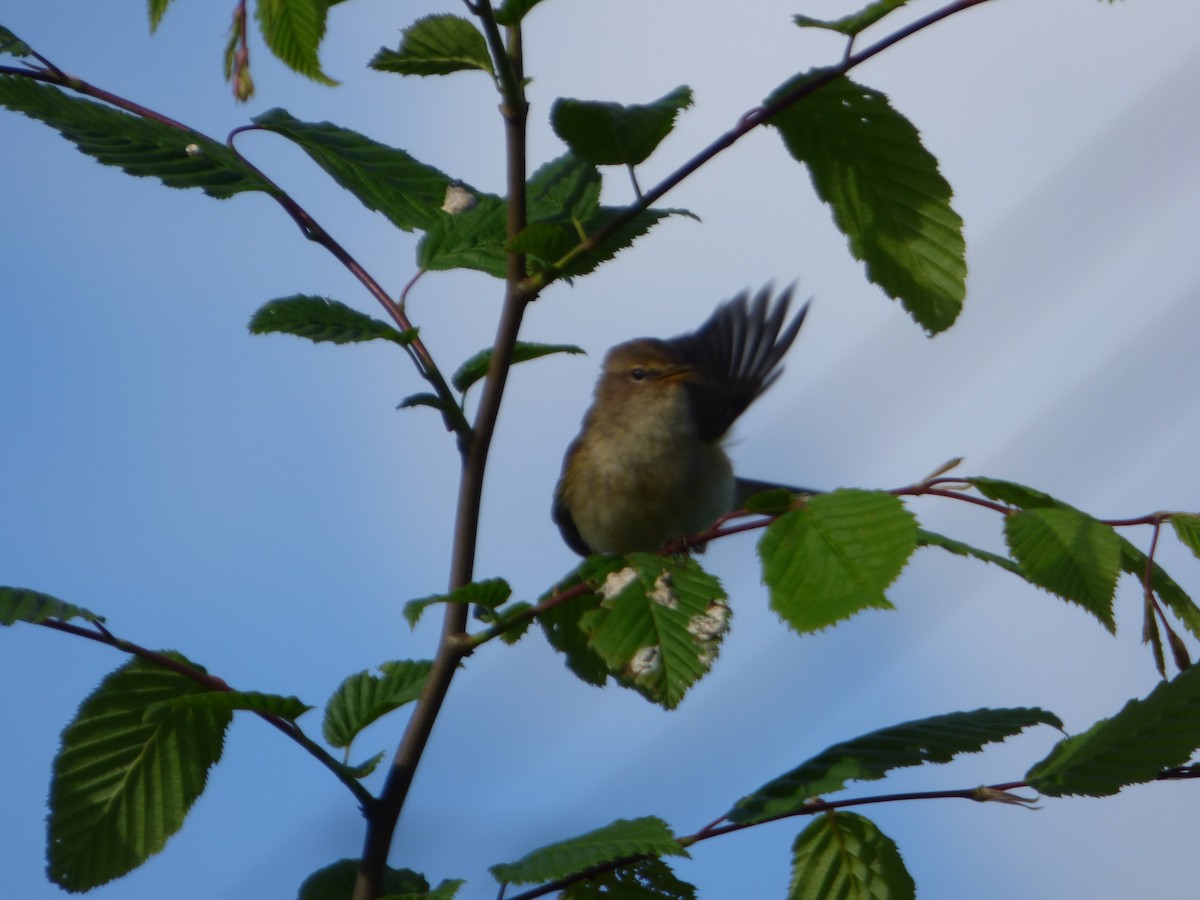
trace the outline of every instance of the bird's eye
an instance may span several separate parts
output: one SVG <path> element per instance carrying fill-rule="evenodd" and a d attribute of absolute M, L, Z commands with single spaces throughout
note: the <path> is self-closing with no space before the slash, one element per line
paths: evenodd
<path fill-rule="evenodd" d="M 630 370 L 629 377 L 634 381 L 641 381 L 645 379 L 647 375 L 647 373 L 645 369 L 641 367 L 635 367 Z"/>

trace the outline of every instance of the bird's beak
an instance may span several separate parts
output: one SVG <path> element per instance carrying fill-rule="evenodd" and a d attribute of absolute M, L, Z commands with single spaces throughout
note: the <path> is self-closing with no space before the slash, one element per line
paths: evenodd
<path fill-rule="evenodd" d="M 693 366 L 685 364 L 677 364 L 669 367 L 663 371 L 658 380 L 664 382 L 670 382 L 688 379 L 694 374 L 695 370 Z"/>

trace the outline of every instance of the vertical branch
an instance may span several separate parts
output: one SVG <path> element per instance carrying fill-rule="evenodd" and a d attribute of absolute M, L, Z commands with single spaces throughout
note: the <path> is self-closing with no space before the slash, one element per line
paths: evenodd
<path fill-rule="evenodd" d="M 394 831 L 418 765 L 458 665 L 473 647 L 466 634 L 468 607 L 464 604 L 446 604 L 440 643 L 423 690 L 394 757 L 378 803 L 369 811 L 364 849 L 352 900 L 374 900 L 379 896 Z M 449 585 L 451 591 L 473 579 L 481 501 L 487 459 L 524 310 L 532 295 L 518 288 L 527 271 L 524 255 L 508 254 L 505 295 L 488 372 L 472 430 L 460 440 L 462 466 L 456 511 Z M 500 108 L 506 135 L 507 236 L 511 239 L 526 226 L 526 130 L 528 107 L 523 88 L 523 50 L 519 23 L 507 28 L 507 42 L 502 38 L 489 1 L 482 0 L 469 8 L 479 16 L 496 62 L 502 97 Z"/>

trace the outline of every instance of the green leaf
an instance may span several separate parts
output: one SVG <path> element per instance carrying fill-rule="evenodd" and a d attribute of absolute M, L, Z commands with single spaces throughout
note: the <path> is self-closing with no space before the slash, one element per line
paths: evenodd
<path fill-rule="evenodd" d="M 327 702 L 323 724 L 323 733 L 330 746 L 347 749 L 360 732 L 386 714 L 418 698 L 431 666 L 429 661 L 405 661 L 390 661 L 379 666 L 380 677 L 365 670 L 345 679 Z"/>
<path fill-rule="evenodd" d="M 313 708 L 295 697 L 255 692 L 229 691 L 214 691 L 206 693 L 190 694 L 149 704 L 145 709 L 146 722 L 167 721 L 179 712 L 185 710 L 206 710 L 218 712 L 249 711 L 268 714 L 292 721 Z"/>
<path fill-rule="evenodd" d="M 500 638 L 505 644 L 514 645 L 522 638 L 532 624 L 532 619 L 525 619 L 518 621 L 518 617 L 522 616 L 533 606 L 529 602 L 521 601 L 499 610 L 493 618 L 497 625 L 511 626 L 500 634 Z"/>
<path fill-rule="evenodd" d="M 452 178 L 433 167 L 419 162 L 404 151 L 373 141 L 358 133 L 326 122 L 312 123 L 301 122 L 282 109 L 273 109 L 253 119 L 258 126 L 292 140 L 341 186 L 351 192 L 366 208 L 383 213 L 400 230 L 428 229 L 441 221 L 458 221 L 471 214 L 452 216 L 440 210 Z M 498 198 L 490 197 L 493 202 L 502 204 Z"/>
<path fill-rule="evenodd" d="M 33 51 L 31 47 L 6 28 L 0 25 L 0 53 L 17 57 L 24 57 L 32 55 Z"/>
<path fill-rule="evenodd" d="M 1005 535 L 1012 555 L 1019 563 L 1021 572 L 1029 581 L 1081 606 L 1094 615 L 1110 632 L 1114 632 L 1113 599 L 1121 562 L 1120 540 L 1113 529 L 1080 511 L 1066 507 L 1047 507 L 1022 511 L 1006 516 Z"/>
<path fill-rule="evenodd" d="M 495 21 L 501 25 L 518 25 L 532 8 L 542 0 L 504 0 L 495 10 Z"/>
<path fill-rule="evenodd" d="M 347 774 L 350 777 L 360 779 L 368 777 L 377 767 L 380 762 L 386 757 L 386 751 L 380 751 L 363 762 L 355 765 L 339 765 L 340 770 Z"/>
<path fill-rule="evenodd" d="M 156 177 L 168 186 L 178 188 L 199 188 L 215 198 L 226 198 L 241 192 L 255 190 L 273 193 L 274 189 L 226 147 L 192 130 L 129 114 L 104 104 L 76 98 L 57 88 L 41 85 L 27 78 L 0 75 L 0 104 L 44 123 L 57 130 L 86 154 L 106 165 L 117 166 L 128 174 L 141 177 Z"/>
<path fill-rule="evenodd" d="M 869 819 L 853 813 L 839 812 L 816 816 L 793 843 L 792 877 L 787 900 L 831 900 L 835 898 L 870 898 L 874 900 L 913 900 L 916 894 L 914 881 L 906 868 L 894 842 L 880 831 Z"/>
<path fill-rule="evenodd" d="M 918 530 L 915 518 L 896 497 L 884 492 L 839 490 L 809 498 L 805 505 L 783 515 L 769 526 L 757 547 L 763 563 L 763 578 L 769 589 L 771 606 L 798 633 L 818 631 L 866 608 L 892 608 L 883 592 L 897 577 L 916 546 Z"/>
<path fill-rule="evenodd" d="M 413 408 L 419 406 L 424 406 L 431 407 L 443 412 L 449 412 L 454 415 L 454 408 L 450 407 L 436 394 L 426 392 L 416 393 L 405 398 L 398 404 L 397 409 L 402 409 Z"/>
<path fill-rule="evenodd" d="M 608 668 L 605 662 L 590 645 L 581 624 L 585 616 L 599 608 L 600 598 L 595 592 L 609 575 L 625 567 L 624 559 L 617 557 L 593 556 L 587 558 L 560 582 L 539 598 L 539 603 L 580 584 L 586 584 L 593 590 L 559 603 L 540 615 L 537 619 L 551 646 L 564 655 L 566 664 L 575 675 L 587 683 L 597 686 L 605 686 L 608 676 Z"/>
<path fill-rule="evenodd" d="M 919 547 L 937 547 L 959 556 L 976 559 L 986 563 L 993 564 L 1015 574 L 1025 577 L 1019 566 L 1009 558 L 965 543 L 941 534 L 919 528 L 917 542 Z"/>
<path fill-rule="evenodd" d="M 255 13 L 265 42 L 274 55 L 293 70 L 321 84 L 332 86 L 339 83 L 328 77 L 321 69 L 318 57 L 318 48 L 325 32 L 328 0 L 256 0 Z"/>
<path fill-rule="evenodd" d="M 737 802 L 726 818 L 735 823 L 755 822 L 802 812 L 808 799 L 842 790 L 848 782 L 878 780 L 894 769 L 933 763 L 946 763 L 959 754 L 978 752 L 986 744 L 1003 740 L 1035 724 L 1048 724 L 1061 729 L 1062 723 L 1054 714 L 1037 708 L 1011 708 L 949 713 L 887 727 L 830 747 L 794 769 L 774 779 Z"/>
<path fill-rule="evenodd" d="M 1162 769 L 1184 764 L 1200 745 L 1200 667 L 1192 667 L 1171 681 L 1161 683 L 1143 700 L 1132 700 L 1112 718 L 1101 720 L 1084 733 L 1063 739 L 1055 746 L 1047 757 L 1032 767 L 1026 777 L 1029 784 L 1041 793 L 1051 796 L 1075 795 L 1106 796 L 1116 793 L 1124 786 L 1153 780 Z"/>
<path fill-rule="evenodd" d="M 405 30 L 398 50 L 381 49 L 369 63 L 371 69 L 408 75 L 442 75 L 464 70 L 476 69 L 494 73 L 485 38 L 473 23 L 464 18 L 449 14 L 437 14 L 420 18 Z"/>
<path fill-rule="evenodd" d="M 974 476 L 964 479 L 988 498 L 1021 509 L 1048 508 L 1075 508 L 1041 491 L 1027 486 L 1004 480 Z"/>
<path fill-rule="evenodd" d="M 250 320 L 249 329 L 252 334 L 284 333 L 306 338 L 314 342 L 329 342 L 340 344 L 382 339 L 404 346 L 412 342 L 418 336 L 415 329 L 399 330 L 337 301 L 312 295 L 295 295 L 270 301 L 258 309 Z"/>
<path fill-rule="evenodd" d="M 915 320 L 930 333 L 942 332 L 956 320 L 965 298 L 966 262 L 962 220 L 950 205 L 951 189 L 938 170 L 937 161 L 923 146 L 917 129 L 890 105 L 885 95 L 840 76 L 771 119 L 792 156 L 808 167 L 817 195 L 831 207 L 836 225 L 847 237 L 853 256 L 865 263 L 867 277 L 899 301 Z M 783 84 L 766 101 L 769 105 L 819 73 L 804 73 Z"/>
<path fill-rule="evenodd" d="M 599 588 L 600 604 L 579 618 L 589 644 L 619 684 L 637 690 L 650 700 L 670 710 L 679 704 L 687 690 L 712 667 L 732 616 L 721 584 L 690 558 L 673 559 L 650 553 L 632 553 L 626 557 L 626 566 L 611 573 Z"/>
<path fill-rule="evenodd" d="M 429 224 L 417 247 L 417 262 L 421 269 L 441 271 L 462 268 L 480 271 L 497 278 L 505 278 L 507 259 L 505 250 L 507 211 L 505 202 L 489 195 L 480 195 L 478 203 L 472 208 L 456 215 L 440 214 L 437 220 Z"/>
<path fill-rule="evenodd" d="M 794 21 L 798 26 L 833 30 L 849 37 L 853 37 L 894 11 L 905 5 L 909 0 L 875 0 L 863 9 L 835 20 L 822 20 L 803 15 L 794 15 Z"/>
<path fill-rule="evenodd" d="M 454 603 L 477 604 L 489 609 L 496 609 L 511 596 L 512 590 L 509 584 L 502 578 L 492 578 L 469 583 L 447 594 L 441 595 L 432 595 L 428 597 L 407 602 L 404 608 L 404 615 L 411 627 L 415 627 L 426 608 L 437 603 Z"/>
<path fill-rule="evenodd" d="M 695 900 L 697 892 L 694 886 L 677 878 L 671 868 L 661 858 L 647 858 L 572 884 L 566 887 L 559 896 L 561 900 L 601 900 L 606 897 L 615 900 Z"/>
<path fill-rule="evenodd" d="M 780 487 L 761 490 L 749 495 L 741 505 L 747 512 L 774 516 L 781 515 L 792 508 L 794 495 L 790 489 Z"/>
<path fill-rule="evenodd" d="M 104 618 L 85 609 L 58 599 L 50 595 L 24 588 L 0 586 L 0 626 L 8 626 L 20 621 L 36 624 L 51 619 L 65 621 L 74 618 L 82 618 L 90 622 L 103 622 Z"/>
<path fill-rule="evenodd" d="M 309 876 L 300 887 L 297 900 L 346 900 L 353 894 L 360 862 L 356 859 L 342 859 L 318 870 Z M 383 892 L 389 894 L 422 894 L 429 891 L 429 884 L 424 877 L 410 870 L 385 867 L 380 887 Z"/>
<path fill-rule="evenodd" d="M 389 893 L 381 896 L 378 900 L 453 900 L 466 880 L 454 879 L 441 881 L 438 886 L 427 891 L 419 892 L 408 892 L 397 894 Z"/>
<path fill-rule="evenodd" d="M 539 167 L 528 180 L 529 221 L 541 223 L 554 222 L 558 223 L 581 222 L 591 219 L 599 210 L 599 203 L 602 187 L 602 176 L 594 165 L 572 154 L 567 153 Z"/>
<path fill-rule="evenodd" d="M 488 347 L 478 352 L 460 366 L 452 376 L 451 381 L 456 390 L 464 393 L 474 384 L 486 376 L 492 357 L 492 348 Z M 515 364 L 558 353 L 585 354 L 584 350 L 576 345 L 562 344 L 547 344 L 528 342 L 518 342 L 514 345 L 511 363 Z"/>
<path fill-rule="evenodd" d="M 551 123 L 555 132 L 578 157 L 599 165 L 637 165 L 643 162 L 672 130 L 678 113 L 692 105 L 692 93 L 689 87 L 681 86 L 649 104 L 627 106 L 611 102 L 585 101 L 567 98 L 557 99 L 551 109 Z"/>
<path fill-rule="evenodd" d="M 489 870 L 498 882 L 509 884 L 537 883 L 559 878 L 597 865 L 628 856 L 641 855 L 664 856 L 671 855 L 688 857 L 687 853 L 674 837 L 666 823 L 656 817 L 643 817 L 631 820 L 620 819 L 591 832 L 534 850 L 515 862 L 491 866 Z"/>
<path fill-rule="evenodd" d="M 1177 537 L 1183 544 L 1189 548 L 1196 557 L 1200 558 L 1200 515 L 1187 513 L 1173 513 L 1170 521 Z"/>
<path fill-rule="evenodd" d="M 1124 537 L 1119 535 L 1121 550 L 1121 569 L 1136 578 L 1140 584 L 1144 581 L 1148 563 L 1150 570 L 1150 587 L 1163 603 L 1167 605 L 1176 616 L 1194 636 L 1200 637 L 1200 610 L 1190 597 L 1167 573 L 1158 563 L 1149 561 L 1144 553 Z"/>
<path fill-rule="evenodd" d="M 162 849 L 167 839 L 180 828 L 189 809 L 205 787 L 208 770 L 220 759 L 224 734 L 231 718 L 228 711 L 182 708 L 152 722 L 144 713 L 149 705 L 207 691 L 199 682 L 136 657 L 111 674 L 85 700 L 62 736 L 62 746 L 55 759 L 48 824 L 47 872 L 51 880 L 70 892 L 86 891 L 125 874 Z M 172 658 L 188 663 L 181 655 L 169 654 Z"/>

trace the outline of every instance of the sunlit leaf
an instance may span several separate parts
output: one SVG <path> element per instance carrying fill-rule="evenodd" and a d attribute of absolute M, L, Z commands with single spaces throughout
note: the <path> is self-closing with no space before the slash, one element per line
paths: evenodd
<path fill-rule="evenodd" d="M 791 900 L 910 900 L 916 897 L 915 884 L 904 863 L 894 842 L 880 831 L 872 821 L 854 813 L 838 812 L 816 816 L 793 843 L 792 876 L 787 897 Z"/>
<path fill-rule="evenodd" d="M 48 824 L 47 872 L 51 880 L 72 893 L 88 890 L 125 874 L 162 849 L 167 839 L 181 827 L 188 811 L 205 787 L 208 770 L 219 760 L 230 713 L 222 710 L 177 708 L 155 719 L 145 716 L 147 706 L 210 690 L 197 681 L 136 657 L 111 674 L 85 700 L 63 735 L 61 748 L 55 759 Z M 176 654 L 168 654 L 180 662 L 188 662 Z"/>
<path fill-rule="evenodd" d="M 441 75 L 463 70 L 476 69 L 493 73 L 492 63 L 484 37 L 473 23 L 459 16 L 448 14 L 438 14 L 422 17 L 404 30 L 398 50 L 381 49 L 368 65 L 376 70 L 411 75 Z"/>
<path fill-rule="evenodd" d="M 831 207 L 837 227 L 847 236 L 853 256 L 865 263 L 867 277 L 897 299 L 919 324 L 933 334 L 948 328 L 960 313 L 965 295 L 966 262 L 962 220 L 950 205 L 951 188 L 939 172 L 936 159 L 926 150 L 915 127 L 891 106 L 884 94 L 840 76 L 769 120 L 778 129 L 791 155 L 808 167 L 816 193 Z M 815 73 L 804 73 L 787 82 L 766 99 L 768 104 L 791 92 Z"/>
<path fill-rule="evenodd" d="M 378 667 L 380 675 L 365 670 L 345 679 L 327 703 L 323 725 L 323 733 L 330 746 L 348 748 L 359 733 L 382 716 L 418 698 L 431 666 L 431 662 L 403 660 L 385 663 Z"/>
<path fill-rule="evenodd" d="M 769 526 L 758 547 L 763 564 L 763 577 L 770 590 L 771 607 L 799 633 L 823 629 L 866 608 L 892 608 L 884 590 L 896 579 L 916 546 L 918 530 L 916 520 L 899 499 L 887 493 L 856 490 L 839 490 L 809 498 L 803 506 L 786 513 Z"/>
<path fill-rule="evenodd" d="M 255 14 L 265 41 L 272 53 L 293 70 L 321 84 L 332 86 L 338 84 L 321 70 L 318 55 L 318 49 L 325 32 L 328 0 L 256 0 Z"/>
<path fill-rule="evenodd" d="M 404 609 L 404 615 L 411 627 L 415 627 L 425 609 L 432 605 L 442 603 L 477 604 L 489 609 L 496 609 L 511 596 L 512 590 L 509 584 L 502 578 L 490 578 L 469 583 L 447 594 L 435 595 L 406 602 Z"/>
<path fill-rule="evenodd" d="M 1112 527 L 1070 507 L 1046 507 L 1025 510 L 1009 515 L 1005 518 L 1005 534 L 1012 556 L 1018 561 L 1021 572 L 1029 581 L 1081 606 L 1093 614 L 1110 632 L 1114 632 L 1113 599 L 1121 562 L 1121 544 Z"/>
<path fill-rule="evenodd" d="M 680 703 L 686 691 L 712 667 L 732 616 L 726 597 L 718 581 L 706 572 L 691 558 L 676 559 L 649 553 L 636 553 L 626 556 L 626 566 L 610 574 L 598 589 L 601 603 L 581 616 L 580 623 L 590 646 L 605 663 L 618 683 L 637 690 L 650 700 L 669 709 Z"/>

